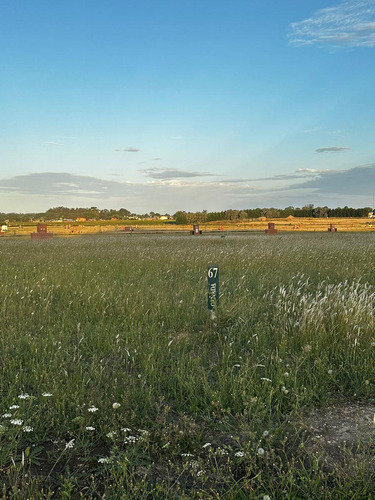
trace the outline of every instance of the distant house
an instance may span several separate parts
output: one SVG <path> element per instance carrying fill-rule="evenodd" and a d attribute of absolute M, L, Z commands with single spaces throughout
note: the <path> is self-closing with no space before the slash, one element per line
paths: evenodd
<path fill-rule="evenodd" d="M 76 220 L 76 222 L 85 222 L 88 220 L 84 217 L 78 217 Z"/>
<path fill-rule="evenodd" d="M 161 217 L 160 215 L 159 220 L 168 220 L 168 216 L 164 215 L 162 216 Z"/>

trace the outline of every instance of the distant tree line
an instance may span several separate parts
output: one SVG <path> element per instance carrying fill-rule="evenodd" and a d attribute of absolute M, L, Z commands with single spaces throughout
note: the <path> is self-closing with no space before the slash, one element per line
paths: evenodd
<path fill-rule="evenodd" d="M 49 208 L 46 212 L 38 213 L 0 213 L 0 220 L 8 220 L 11 222 L 20 222 L 30 220 L 43 220 L 47 221 L 54 220 L 75 220 L 80 218 L 84 218 L 88 220 L 110 220 L 114 218 L 119 219 L 127 219 L 133 215 L 129 210 L 122 208 L 118 210 L 110 209 L 98 209 L 97 207 L 83 208 L 71 208 L 60 206 L 61 207 Z"/>
<path fill-rule="evenodd" d="M 302 207 L 302 208 L 290 206 L 283 209 L 273 208 L 261 208 L 237 210 L 231 209 L 218 212 L 209 212 L 205 211 L 199 212 L 190 212 L 178 211 L 174 216 L 177 224 L 190 224 L 226 220 L 239 221 L 247 219 L 255 219 L 260 217 L 273 218 L 285 218 L 289 216 L 298 217 L 312 217 L 316 218 L 343 217 L 367 217 L 372 210 L 370 207 L 358 208 L 344 207 L 330 208 L 326 206 L 322 207 L 315 207 L 311 204 Z"/>
<path fill-rule="evenodd" d="M 309 204 L 300 208 L 298 207 L 289 206 L 283 209 L 275 208 L 259 208 L 238 210 L 236 209 L 229 209 L 224 211 L 210 212 L 206 210 L 194 212 L 177 211 L 174 215 L 175 220 L 177 224 L 191 224 L 225 220 L 228 221 L 238 221 L 262 217 L 271 218 L 285 218 L 289 216 L 298 217 L 313 217 L 317 218 L 328 217 L 367 217 L 369 212 L 373 212 L 370 207 L 359 208 L 345 207 L 330 208 L 326 206 L 319 207 Z M 135 214 L 124 208 L 116 209 L 98 209 L 97 207 L 83 208 L 68 208 L 63 206 L 48 209 L 46 212 L 38 213 L 0 213 L 0 221 L 21 222 L 33 220 L 75 220 L 80 218 L 84 218 L 88 220 L 109 220 L 113 219 L 124 220 L 134 217 L 142 219 L 153 218 L 158 218 L 160 214 L 152 211 L 148 214 Z"/>

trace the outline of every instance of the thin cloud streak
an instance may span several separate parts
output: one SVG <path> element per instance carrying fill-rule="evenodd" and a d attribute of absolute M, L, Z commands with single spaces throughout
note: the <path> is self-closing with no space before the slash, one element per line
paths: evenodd
<path fill-rule="evenodd" d="M 311 18 L 290 24 L 289 43 L 293 46 L 304 46 L 308 45 L 329 46 L 337 48 L 346 47 L 371 47 L 375 46 L 375 0 L 347 0 L 336 6 L 318 10 Z"/>
<path fill-rule="evenodd" d="M 305 174 L 309 174 L 313 175 L 316 174 L 323 174 L 327 172 L 338 172 L 343 170 L 332 170 L 326 169 L 324 170 L 312 168 L 304 168 L 302 169 L 297 169 L 297 173 Z"/>
<path fill-rule="evenodd" d="M 185 171 L 177 169 L 169 168 L 162 169 L 160 168 L 145 168 L 138 171 L 142 173 L 149 177 L 155 179 L 167 180 L 179 178 L 204 177 L 209 176 L 213 176 L 218 175 L 213 173 L 207 172 Z"/>
<path fill-rule="evenodd" d="M 347 147 L 338 147 L 334 146 L 332 147 L 326 147 L 318 148 L 314 151 L 317 153 L 328 153 L 332 152 L 335 153 L 345 151 L 351 149 Z"/>
<path fill-rule="evenodd" d="M 129 192 L 138 191 L 137 184 L 126 182 L 107 181 L 93 177 L 75 175 L 68 173 L 56 173 L 46 172 L 44 173 L 34 173 L 26 175 L 22 175 L 0 180 L 0 193 L 8 193 L 12 192 L 27 195 L 50 195 L 52 196 L 67 195 L 71 196 L 88 195 L 93 198 L 97 197 L 122 196 Z"/>
<path fill-rule="evenodd" d="M 120 152 L 130 152 L 134 153 L 135 152 L 139 152 L 140 150 L 140 149 L 133 147 L 128 147 L 124 148 L 118 148 L 113 151 Z"/>

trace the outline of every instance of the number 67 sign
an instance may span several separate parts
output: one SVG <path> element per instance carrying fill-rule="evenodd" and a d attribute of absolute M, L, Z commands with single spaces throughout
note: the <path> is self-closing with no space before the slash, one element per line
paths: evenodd
<path fill-rule="evenodd" d="M 208 310 L 214 310 L 219 303 L 219 267 L 216 265 L 209 265 L 207 269 L 208 296 Z"/>

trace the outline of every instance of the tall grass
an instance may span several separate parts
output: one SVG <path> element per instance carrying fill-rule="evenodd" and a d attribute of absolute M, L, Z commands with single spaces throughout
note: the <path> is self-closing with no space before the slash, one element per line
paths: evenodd
<path fill-rule="evenodd" d="M 107 498 L 263 498 L 315 498 L 321 496 L 337 498 L 352 490 L 357 493 L 349 498 L 368 498 L 375 490 L 365 473 L 352 476 L 344 470 L 326 471 L 302 450 L 302 433 L 295 421 L 309 409 L 342 398 L 347 400 L 374 397 L 375 367 L 373 360 L 375 341 L 373 313 L 375 302 L 375 246 L 372 234 L 296 234 L 271 237 L 261 235 L 217 237 L 157 236 L 127 235 L 81 237 L 73 240 L 23 241 L 8 239 L 0 242 L 0 358 L 1 364 L 0 475 L 4 485 L 3 498 L 96 498 L 105 494 Z M 206 297 L 206 268 L 208 263 L 219 263 L 221 276 L 221 301 L 216 328 L 210 323 Z"/>

